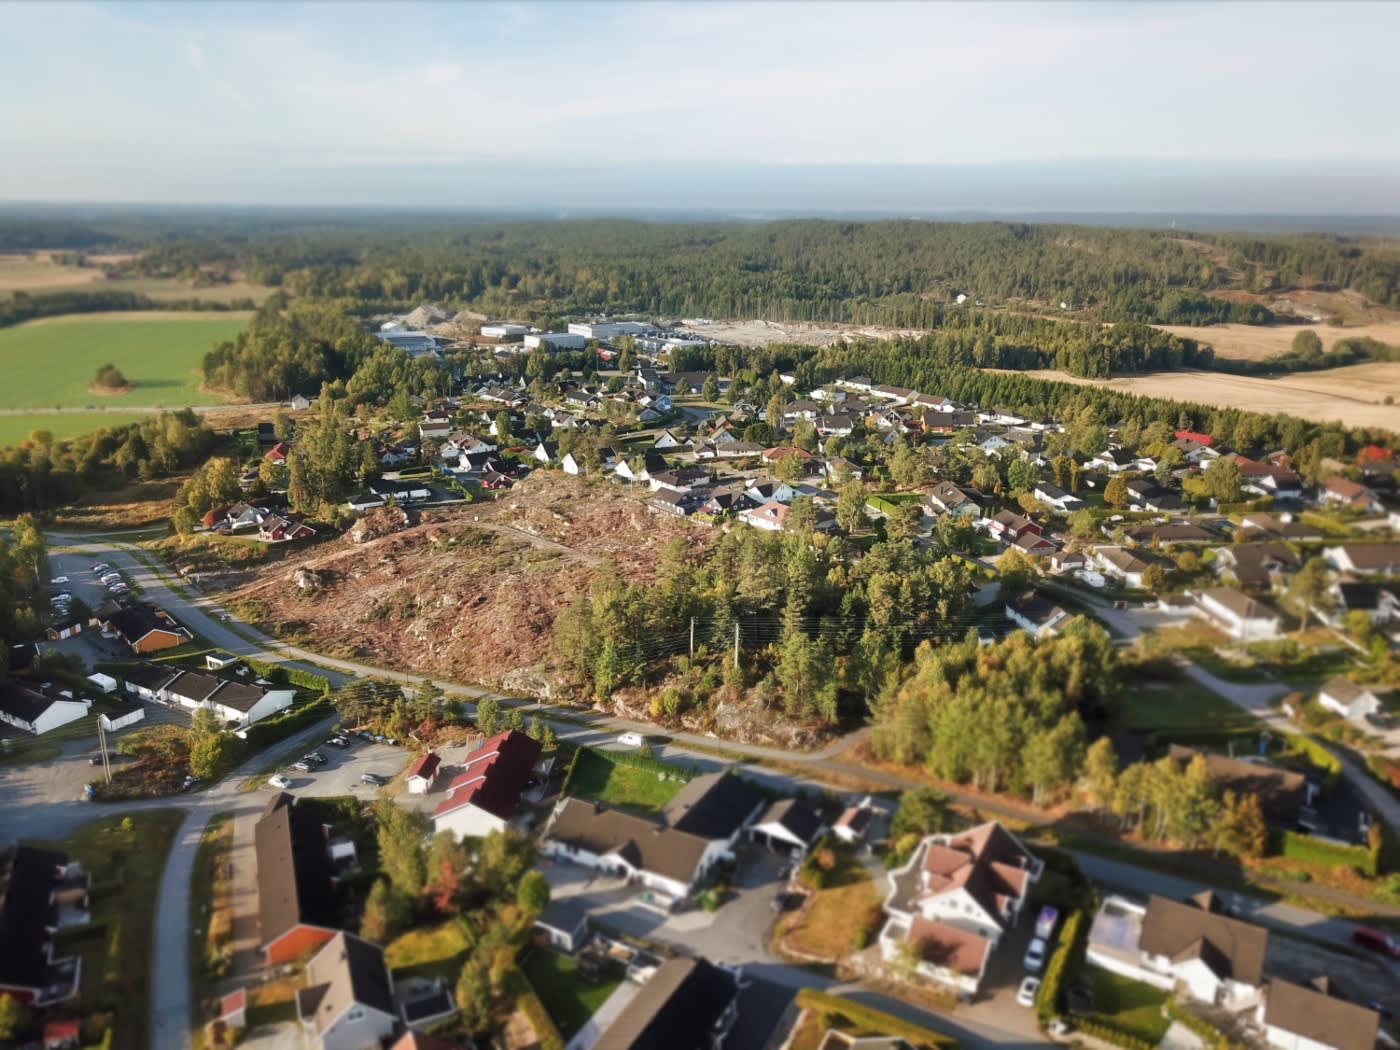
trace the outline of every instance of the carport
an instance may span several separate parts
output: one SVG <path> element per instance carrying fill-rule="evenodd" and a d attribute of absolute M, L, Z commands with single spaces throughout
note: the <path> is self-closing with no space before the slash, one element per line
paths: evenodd
<path fill-rule="evenodd" d="M 805 803 L 795 799 L 785 799 L 771 805 L 749 831 L 751 840 L 785 856 L 802 857 L 818 839 L 823 828 L 820 816 Z"/>

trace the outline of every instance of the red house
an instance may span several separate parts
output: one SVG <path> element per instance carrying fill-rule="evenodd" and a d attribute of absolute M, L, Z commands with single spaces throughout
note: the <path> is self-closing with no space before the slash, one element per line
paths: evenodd
<path fill-rule="evenodd" d="M 259 901 L 259 939 L 262 952 L 269 966 L 292 961 L 327 942 L 340 931 L 340 917 L 333 891 L 333 871 L 326 829 L 319 819 L 305 810 L 296 809 L 292 795 L 281 793 L 270 802 L 254 829 Z"/>
<path fill-rule="evenodd" d="M 278 463 L 285 463 L 291 450 L 290 446 L 285 442 L 278 442 L 266 453 L 265 458 Z"/>
<path fill-rule="evenodd" d="M 1175 439 L 1193 441 L 1201 445 L 1209 447 L 1213 444 L 1213 438 L 1209 435 L 1202 433 L 1185 430 L 1176 430 L 1174 434 Z"/>

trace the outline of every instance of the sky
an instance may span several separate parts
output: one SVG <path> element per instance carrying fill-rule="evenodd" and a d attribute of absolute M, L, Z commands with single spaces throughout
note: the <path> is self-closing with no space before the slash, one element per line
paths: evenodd
<path fill-rule="evenodd" d="M 1392 75 L 1400 5 L 1388 3 L 801 3 L 307 3 L 6 3 L 0 4 L 0 38 L 8 42 L 0 82 L 0 200 L 582 209 L 881 210 L 1170 210 L 1393 214 L 1400 210 L 1400 87 Z"/>

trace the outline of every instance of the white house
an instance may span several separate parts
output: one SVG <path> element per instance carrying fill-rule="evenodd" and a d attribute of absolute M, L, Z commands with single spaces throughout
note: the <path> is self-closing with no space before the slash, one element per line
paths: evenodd
<path fill-rule="evenodd" d="M 1191 998 L 1235 1012 L 1258 1005 L 1268 938 L 1266 929 L 1221 914 L 1217 898 L 1208 890 L 1184 903 L 1153 895 L 1146 907 L 1118 896 L 1106 897 L 1090 930 L 1086 958 L 1089 963 L 1119 975 L 1168 991 L 1181 985 Z"/>
<path fill-rule="evenodd" d="M 1255 1022 L 1264 1032 L 1266 1042 L 1279 1050 L 1374 1050 L 1379 1032 L 1379 1013 L 1369 1007 L 1348 1001 L 1332 994 L 1328 977 L 1319 977 L 1310 988 L 1272 977 L 1264 991 L 1264 999 L 1256 1011 Z"/>
<path fill-rule="evenodd" d="M 118 688 L 118 681 L 113 677 L 103 673 L 95 673 L 88 676 L 88 680 L 99 692 L 109 695 L 115 693 Z"/>
<path fill-rule="evenodd" d="M 72 691 L 64 690 L 51 694 L 34 689 L 9 679 L 0 679 L 0 721 L 31 734 L 40 735 L 86 716 L 90 712 L 91 701 L 73 696 Z"/>
<path fill-rule="evenodd" d="M 767 531 L 779 531 L 783 529 L 788 510 L 787 506 L 779 502 L 770 500 L 758 507 L 749 508 L 740 512 L 739 519 L 750 526 Z"/>
<path fill-rule="evenodd" d="M 955 835 L 935 835 L 923 840 L 906 866 L 889 872 L 890 889 L 884 906 L 889 917 L 878 938 L 883 958 L 892 962 L 913 948 L 916 974 L 971 994 L 977 992 L 991 954 L 1005 932 L 1014 926 L 1031 887 L 1043 872 L 1043 863 L 1000 824 L 991 821 Z"/>
<path fill-rule="evenodd" d="M 106 732 L 114 732 L 138 723 L 144 720 L 145 714 L 145 705 L 138 700 L 127 700 L 116 711 L 100 714 L 98 721 Z"/>
<path fill-rule="evenodd" d="M 460 771 L 448 785 L 446 796 L 433 811 L 434 832 L 450 831 L 459 837 L 484 837 L 492 831 L 505 832 L 541 756 L 541 744 L 523 733 L 507 730 L 485 740 L 463 760 Z"/>
<path fill-rule="evenodd" d="M 1197 614 L 1234 640 L 1245 643 L 1277 640 L 1281 635 L 1281 618 L 1273 610 L 1236 589 L 1228 587 L 1207 588 L 1195 594 Z"/>
<path fill-rule="evenodd" d="M 171 671 L 153 663 L 129 670 L 123 675 L 127 692 L 141 699 L 185 707 L 192 711 L 202 707 L 210 709 L 221 721 L 236 723 L 244 727 L 290 706 L 295 698 L 295 689 L 271 686 L 262 682 L 248 683 L 235 676 L 219 676 L 184 670 Z"/>
<path fill-rule="evenodd" d="M 395 999 L 392 981 L 381 948 L 352 934 L 339 931 L 312 957 L 305 967 L 306 985 L 296 993 L 297 1016 L 307 1036 L 322 1050 L 362 1050 L 367 1046 L 376 1046 L 396 1032 L 400 1025 L 400 1008 Z"/>
<path fill-rule="evenodd" d="M 1373 691 L 1364 685 L 1359 685 L 1341 677 L 1330 680 L 1321 687 L 1318 696 L 1319 705 L 1353 722 L 1365 724 L 1366 716 L 1377 713 L 1381 708 L 1381 701 Z"/>
<path fill-rule="evenodd" d="M 1006 602 L 1005 611 L 1006 618 L 1035 639 L 1055 636 L 1060 628 L 1069 618 L 1069 614 L 1062 608 L 1032 590 L 1028 590 Z"/>
<path fill-rule="evenodd" d="M 427 794 L 431 789 L 435 781 L 441 765 L 441 759 L 436 754 L 429 752 L 420 756 L 411 764 L 406 773 L 406 786 L 410 794 Z"/>
<path fill-rule="evenodd" d="M 1069 512 L 1082 506 L 1084 501 L 1079 497 L 1050 483 L 1040 483 L 1034 488 L 1033 493 L 1034 498 L 1061 512 Z"/>
<path fill-rule="evenodd" d="M 1348 544 L 1324 549 L 1323 556 L 1328 565 L 1337 571 L 1371 575 L 1400 575 L 1400 541 L 1369 544 Z"/>

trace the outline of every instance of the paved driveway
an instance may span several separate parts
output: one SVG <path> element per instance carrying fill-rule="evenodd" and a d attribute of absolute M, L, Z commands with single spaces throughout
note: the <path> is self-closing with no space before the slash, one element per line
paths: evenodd
<path fill-rule="evenodd" d="M 318 797 L 340 796 L 375 797 L 380 788 L 360 782 L 361 775 L 369 771 L 390 779 L 402 770 L 413 757 L 413 752 L 385 744 L 366 742 L 353 743 L 348 749 L 340 749 L 325 743 L 324 739 L 315 740 L 289 757 L 287 767 L 280 770 L 291 782 L 290 791 L 296 794 Z M 288 768 L 299 756 L 314 749 L 325 756 L 328 762 L 309 774 Z"/>

